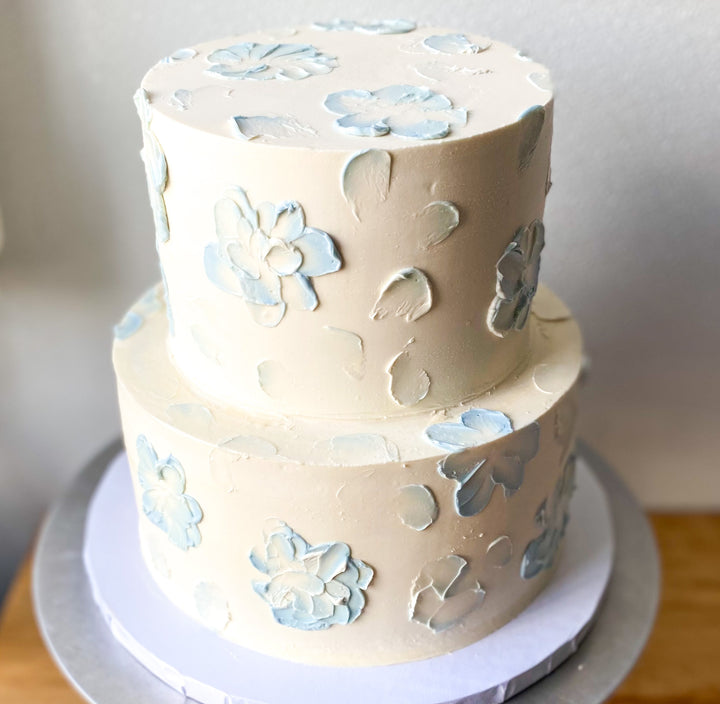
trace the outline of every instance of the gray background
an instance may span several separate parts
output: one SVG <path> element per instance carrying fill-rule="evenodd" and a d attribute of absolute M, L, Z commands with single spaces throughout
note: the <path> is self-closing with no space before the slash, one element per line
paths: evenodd
<path fill-rule="evenodd" d="M 558 96 L 553 154 L 553 182 L 545 220 L 549 243 L 543 255 L 543 279 L 568 301 L 582 325 L 593 364 L 583 403 L 582 434 L 616 467 L 648 508 L 720 508 L 720 385 L 719 362 L 720 169 L 718 81 L 720 77 L 720 3 L 709 0 L 604 0 L 488 0 L 484 2 L 376 0 L 352 3 L 352 16 L 361 19 L 395 16 L 486 34 L 512 43 L 552 68 Z M 174 49 L 214 37 L 269 26 L 284 26 L 348 15 L 342 4 L 325 1 L 159 0 L 0 0 L 0 194 L 5 244 L 0 256 L 0 588 L 28 545 L 42 511 L 85 461 L 119 432 L 110 359 L 111 327 L 139 293 L 158 278 L 150 212 L 138 153 L 141 137 L 131 97 L 147 67 Z"/>

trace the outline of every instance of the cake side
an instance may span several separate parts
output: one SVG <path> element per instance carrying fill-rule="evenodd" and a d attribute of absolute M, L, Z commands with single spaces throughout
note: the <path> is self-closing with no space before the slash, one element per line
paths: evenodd
<path fill-rule="evenodd" d="M 164 592 L 183 610 L 232 641 L 275 656 L 316 664 L 353 666 L 386 664 L 441 655 L 469 644 L 504 624 L 526 606 L 550 578 L 563 531 L 572 484 L 572 448 L 576 411 L 575 386 L 580 367 L 580 336 L 565 306 L 546 289 L 540 289 L 531 321 L 531 357 L 515 376 L 467 405 L 384 421 L 328 420 L 247 414 L 232 408 L 204 403 L 172 365 L 163 344 L 168 331 L 160 291 L 155 289 L 130 311 L 141 321 L 116 341 L 114 355 L 123 425 L 138 504 L 142 549 L 151 572 Z"/>
<path fill-rule="evenodd" d="M 284 39 L 252 35 L 199 45 L 149 71 L 140 98 L 147 142 L 162 158 L 165 178 L 152 194 L 159 226 L 158 250 L 173 318 L 170 348 L 175 365 L 206 395 L 235 406 L 269 412 L 341 417 L 406 415 L 451 406 L 484 392 L 522 366 L 530 351 L 526 323 L 544 237 L 541 222 L 548 179 L 553 97 L 545 69 L 504 44 L 428 28 L 397 34 L 372 35 L 305 28 Z M 395 98 L 353 95 L 354 123 L 327 108 L 328 97 L 342 92 L 377 90 L 377 61 L 388 87 L 403 87 Z M 308 75 L 299 80 L 282 75 L 296 46 L 314 47 L 300 62 Z M 264 70 L 246 75 L 251 60 L 241 53 L 269 51 Z M 523 255 L 520 267 L 507 258 L 513 252 Z M 293 129 L 277 126 L 290 119 Z M 376 112 L 390 109 L 389 119 Z"/>

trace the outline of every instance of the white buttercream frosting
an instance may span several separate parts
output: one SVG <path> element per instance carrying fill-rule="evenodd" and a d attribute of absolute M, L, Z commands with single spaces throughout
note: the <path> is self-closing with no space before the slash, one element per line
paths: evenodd
<path fill-rule="evenodd" d="M 216 584 L 227 602 L 230 618 L 221 635 L 244 645 L 276 656 L 316 663 L 347 665 L 385 664 L 433 656 L 467 645 L 498 627 L 521 610 L 544 585 L 552 570 L 544 569 L 531 579 L 521 579 L 520 567 L 526 547 L 543 532 L 535 517 L 543 501 L 550 501 L 572 444 L 575 409 L 574 390 L 580 368 L 581 341 L 573 319 L 546 322 L 530 316 L 531 356 L 515 376 L 468 403 L 437 411 L 380 419 L 321 419 L 253 413 L 215 405 L 209 417 L 204 400 L 173 366 L 163 345 L 169 330 L 162 310 L 157 310 L 133 335 L 115 342 L 114 361 L 118 377 L 123 423 L 138 501 L 143 497 L 135 439 L 144 434 L 160 458 L 171 454 L 184 467 L 184 491 L 202 510 L 197 546 L 180 551 L 153 522 L 140 515 L 142 541 L 153 541 L 153 565 L 162 563 L 171 576 L 158 581 L 169 597 L 189 614 L 197 615 L 195 588 L 199 581 Z M 263 536 L 264 524 L 271 518 L 280 519 L 311 544 L 343 543 L 376 574 L 365 593 L 366 603 L 354 622 L 311 633 L 281 625 L 251 585 L 259 576 L 247 557 Z M 423 603 L 433 594 L 417 581 L 427 565 L 454 554 L 469 562 L 461 582 L 467 597 Z M 465 420 L 479 439 L 447 440 L 470 445 L 458 454 L 452 444 L 442 447 L 428 438 L 429 427 L 460 426 L 469 411 L 474 418 Z M 473 480 L 488 483 L 487 502 L 465 511 L 461 486 L 473 489 Z M 537 389 L 534 371 L 545 366 L 555 370 L 551 391 Z M 479 465 L 488 467 L 488 474 L 460 484 L 460 473 Z M 541 288 L 537 298 L 547 310 L 561 306 L 549 291 Z M 486 596 L 470 599 L 479 582 Z M 490 409 L 476 419 L 472 409 Z M 537 443 L 527 451 L 527 435 Z M 516 458 L 523 460 L 518 475 Z"/>
<path fill-rule="evenodd" d="M 572 481 L 572 453 L 582 341 L 570 313 L 551 292 L 538 286 L 552 126 L 552 86 L 546 69 L 498 41 L 397 20 L 361 23 L 335 20 L 293 30 L 261 32 L 202 44 L 174 53 L 147 73 L 137 98 L 144 132 L 149 179 L 163 284 L 138 302 L 116 328 L 114 358 L 125 438 L 138 502 L 142 548 L 158 584 L 180 608 L 235 642 L 271 655 L 318 664 L 357 666 L 400 662 L 452 652 L 500 627 L 529 603 L 550 577 L 564 528 Z"/>
<path fill-rule="evenodd" d="M 495 267 L 518 231 L 543 217 L 552 124 L 552 92 L 529 76 L 548 75 L 544 66 L 522 59 L 510 46 L 478 37 L 396 22 L 371 24 L 366 27 L 403 27 L 403 33 L 374 33 L 358 23 L 328 23 L 284 33 L 262 32 L 197 45 L 180 60 L 158 63 L 143 80 L 153 138 L 160 146 L 168 166 L 162 201 L 172 235 L 160 238 L 158 248 L 175 325 L 169 343 L 174 362 L 202 393 L 230 405 L 271 412 L 323 416 L 377 417 L 443 408 L 483 392 L 518 368 L 529 355 L 529 331 L 521 324 L 500 339 L 488 326 L 488 312 L 495 299 Z M 414 405 L 399 404 L 388 389 L 386 370 L 413 337 L 415 361 L 432 382 Z M 360 339 L 366 362 L 363 377 L 347 380 L 327 330 L 343 329 Z M 283 395 L 264 393 L 255 369 L 266 360 L 283 369 L 287 384 Z M 291 211 L 303 219 L 296 231 L 279 220 Z"/>

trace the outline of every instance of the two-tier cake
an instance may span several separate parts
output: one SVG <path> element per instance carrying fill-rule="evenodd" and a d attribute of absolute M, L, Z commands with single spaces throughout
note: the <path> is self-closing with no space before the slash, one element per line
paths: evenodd
<path fill-rule="evenodd" d="M 437 656 L 470 644 L 512 619 L 535 597 L 552 575 L 572 493 L 575 390 L 581 355 L 580 333 L 564 305 L 537 281 L 546 232 L 542 220 L 550 172 L 552 90 L 547 69 L 500 42 L 396 20 L 366 24 L 342 21 L 213 41 L 176 52 L 149 70 L 136 97 L 144 138 L 143 148 L 163 283 L 140 299 L 117 327 L 114 354 L 124 432 L 139 510 L 142 551 L 154 579 L 175 605 L 232 641 L 270 655 L 310 663 L 349 666 L 387 664 Z"/>

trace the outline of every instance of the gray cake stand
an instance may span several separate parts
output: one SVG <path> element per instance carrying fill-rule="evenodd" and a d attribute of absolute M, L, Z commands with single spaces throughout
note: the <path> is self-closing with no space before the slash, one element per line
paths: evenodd
<path fill-rule="evenodd" d="M 92 597 L 83 564 L 84 527 L 88 505 L 95 489 L 109 463 L 122 447 L 120 439 L 100 452 L 82 471 L 66 493 L 48 513 L 41 530 L 36 550 L 33 574 L 33 596 L 37 621 L 48 649 L 61 670 L 80 693 L 93 704 L 179 704 L 188 700 L 152 675 L 115 641 Z M 650 633 L 658 605 L 660 580 L 659 559 L 651 528 L 634 498 L 609 466 L 584 443 L 579 443 L 579 451 L 606 490 L 612 511 L 616 540 L 614 569 L 598 619 L 576 653 L 545 678 L 512 698 L 513 704 L 537 704 L 562 701 L 568 704 L 596 704 L 606 700 L 629 672 L 643 648 Z"/>

